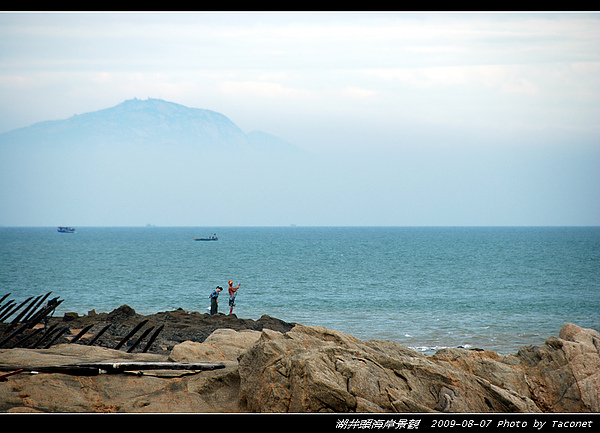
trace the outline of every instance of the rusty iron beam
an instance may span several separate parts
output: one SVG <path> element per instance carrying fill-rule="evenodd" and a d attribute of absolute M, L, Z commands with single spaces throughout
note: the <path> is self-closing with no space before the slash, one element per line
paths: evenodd
<path fill-rule="evenodd" d="M 146 353 L 152 345 L 164 327 L 164 325 L 161 325 L 153 334 L 150 338 L 142 352 L 142 353 Z"/>
<path fill-rule="evenodd" d="M 68 365 L 46 366 L 24 365 L 0 365 L 0 371 L 8 371 L 21 370 L 24 372 L 51 373 L 60 373 L 81 376 L 98 375 L 100 372 L 100 367 L 81 365 Z"/>
<path fill-rule="evenodd" d="M 147 318 L 146 320 L 144 320 L 134 327 L 132 331 L 128 334 L 116 345 L 115 350 L 119 350 L 126 342 L 128 340 L 140 329 L 148 322 Z"/>
<path fill-rule="evenodd" d="M 31 319 L 31 318 L 46 299 L 52 292 L 53 291 L 50 291 L 39 300 L 34 307 L 30 312 L 23 320 L 25 322 Z"/>
<path fill-rule="evenodd" d="M 154 327 L 152 325 L 151 327 L 146 329 L 142 334 L 133 344 L 127 351 L 127 353 L 131 353 L 138 345 L 142 340 L 144 338 L 151 332 Z"/>
<path fill-rule="evenodd" d="M 26 323 L 30 323 L 31 327 L 38 323 L 45 317 L 56 309 L 63 301 L 63 300 L 58 301 L 58 297 L 48 300 L 48 304 L 34 314 L 29 319 Z"/>
<path fill-rule="evenodd" d="M 53 334 L 58 326 L 58 324 L 53 324 L 55 325 L 50 326 L 40 339 L 39 339 L 32 345 L 28 348 L 34 349 L 38 347 L 39 345 Z"/>
<path fill-rule="evenodd" d="M 92 346 L 99 338 L 102 334 L 103 334 L 110 328 L 111 324 L 109 324 L 104 327 L 92 338 L 88 344 L 90 346 Z"/>
<path fill-rule="evenodd" d="M 14 372 L 18 370 L 22 372 L 57 373 L 76 375 L 97 375 L 102 373 L 113 374 L 123 373 L 128 371 L 151 370 L 177 370 L 210 371 L 227 367 L 221 363 L 187 363 L 171 362 L 167 361 L 163 362 L 155 362 L 135 361 L 133 362 L 100 362 L 76 364 L 45 366 L 26 365 L 0 364 L 0 371 L 5 371 Z"/>
<path fill-rule="evenodd" d="M 11 312 L 7 314 L 2 317 L 2 319 L 0 319 L 0 322 L 2 322 L 14 314 L 19 310 L 34 297 L 29 297 L 29 298 L 22 302 L 16 307 L 10 311 Z"/>
<path fill-rule="evenodd" d="M 2 323 L 6 317 L 10 315 L 13 308 L 16 303 L 14 300 L 9 300 L 2 308 L 2 312 L 0 315 L 0 323 Z"/>
<path fill-rule="evenodd" d="M 87 331 L 93 327 L 93 325 L 89 325 L 85 327 L 70 341 L 69 345 L 70 344 L 72 344 L 78 341 Z"/>
<path fill-rule="evenodd" d="M 26 308 L 25 308 L 13 319 L 11 323 L 11 327 L 12 327 L 16 326 L 32 307 L 41 296 L 36 297 L 38 298 L 33 299 Z"/>
<path fill-rule="evenodd" d="M 50 347 L 53 344 L 65 333 L 70 329 L 68 327 L 64 327 L 60 329 L 52 339 L 52 340 L 47 343 L 43 348 L 46 349 Z"/>
<path fill-rule="evenodd" d="M 43 331 L 43 328 L 38 328 L 28 334 L 24 337 L 17 341 L 11 345 L 8 346 L 8 348 L 23 347 L 23 345 L 26 341 L 35 336 L 39 333 Z"/>
<path fill-rule="evenodd" d="M 22 369 L 18 369 L 16 370 L 6 374 L 0 375 L 0 382 L 2 382 L 6 381 L 8 377 L 21 373 L 24 370 Z"/>

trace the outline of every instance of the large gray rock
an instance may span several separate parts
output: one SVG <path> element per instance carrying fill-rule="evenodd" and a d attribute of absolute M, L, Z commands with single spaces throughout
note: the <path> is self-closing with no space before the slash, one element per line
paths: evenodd
<path fill-rule="evenodd" d="M 203 343 L 185 342 L 175 347 L 169 357 L 156 354 L 129 354 L 122 351 L 89 346 L 61 344 L 48 349 L 0 349 L 0 364 L 50 366 L 95 362 L 154 361 L 197 362 L 217 362 L 225 364 L 226 368 L 192 374 L 187 371 L 147 371 L 142 374 L 104 374 L 96 376 L 72 376 L 67 374 L 23 373 L 13 376 L 0 383 L 0 412 L 115 412 L 140 413 L 238 412 L 239 378 L 236 359 L 239 353 L 255 343 L 260 335 L 258 331 L 237 331 L 224 329 L 216 331 Z"/>
<path fill-rule="evenodd" d="M 526 347 L 521 349 L 517 356 L 523 363 L 525 374 L 525 378 L 538 407 L 545 412 L 600 412 L 600 334 L 596 330 L 582 328 L 573 324 L 566 324 L 561 329 L 558 337 L 549 337 L 541 347 Z"/>
<path fill-rule="evenodd" d="M 539 412 L 598 412 L 599 369 L 598 332 L 567 324 L 561 331 L 560 338 L 549 338 L 541 348 L 527 347 L 517 355 L 499 355 L 493 352 L 458 349 L 443 350 L 430 357 L 411 350 L 396 343 L 379 341 L 363 342 L 351 336 L 322 328 L 298 325 L 284 335 L 265 330 L 257 344 L 241 355 L 239 361 L 241 406 L 256 412 Z"/>
<path fill-rule="evenodd" d="M 549 337 L 541 347 L 524 347 L 517 354 L 503 355 L 483 350 L 445 349 L 430 357 L 391 341 L 362 341 L 352 336 L 323 328 L 297 325 L 289 331 L 218 329 L 202 342 L 186 341 L 175 346 L 169 356 L 158 354 L 131 354 L 106 348 L 62 344 L 46 349 L 0 349 L 0 364 L 41 365 L 60 365 L 102 361 L 133 361 L 221 362 L 226 368 L 194 374 L 187 372 L 164 374 L 146 372 L 142 375 L 110 374 L 95 376 L 73 376 L 59 373 L 17 374 L 0 383 L 0 412 L 332 412 L 528 412 L 600 412 L 600 336 L 597 331 L 566 323 L 557 337 Z"/>

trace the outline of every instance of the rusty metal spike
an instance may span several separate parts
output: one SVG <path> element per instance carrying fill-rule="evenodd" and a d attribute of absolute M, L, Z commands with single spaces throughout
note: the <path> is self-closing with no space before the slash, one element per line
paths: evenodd
<path fill-rule="evenodd" d="M 140 329 L 149 321 L 146 319 L 141 322 L 135 327 L 134 327 L 132 331 L 128 334 L 119 342 L 115 348 L 115 350 L 119 350 L 126 342 L 128 340 Z"/>

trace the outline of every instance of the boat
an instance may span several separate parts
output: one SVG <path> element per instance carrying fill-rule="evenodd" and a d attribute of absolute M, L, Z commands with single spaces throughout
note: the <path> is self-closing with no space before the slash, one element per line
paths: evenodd
<path fill-rule="evenodd" d="M 58 227 L 57 231 L 60 233 L 75 233 L 75 228 L 71 227 Z"/>
<path fill-rule="evenodd" d="M 196 241 L 217 241 L 218 239 L 219 238 L 215 234 L 205 238 L 198 238 L 194 237 L 193 239 Z"/>

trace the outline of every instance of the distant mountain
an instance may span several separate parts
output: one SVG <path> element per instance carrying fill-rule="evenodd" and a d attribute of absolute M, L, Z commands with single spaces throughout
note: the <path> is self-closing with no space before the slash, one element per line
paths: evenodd
<path fill-rule="evenodd" d="M 0 134 L 0 144 L 27 145 L 45 145 L 60 148 L 73 145 L 81 146 L 100 145 L 104 146 L 137 145 L 189 146 L 200 149 L 290 149 L 294 147 L 281 139 L 262 132 L 254 132 L 246 134 L 226 116 L 220 113 L 205 109 L 191 108 L 178 104 L 157 99 L 138 100 L 133 98 L 111 108 L 73 116 L 68 119 L 42 122 L 26 127 Z"/>

